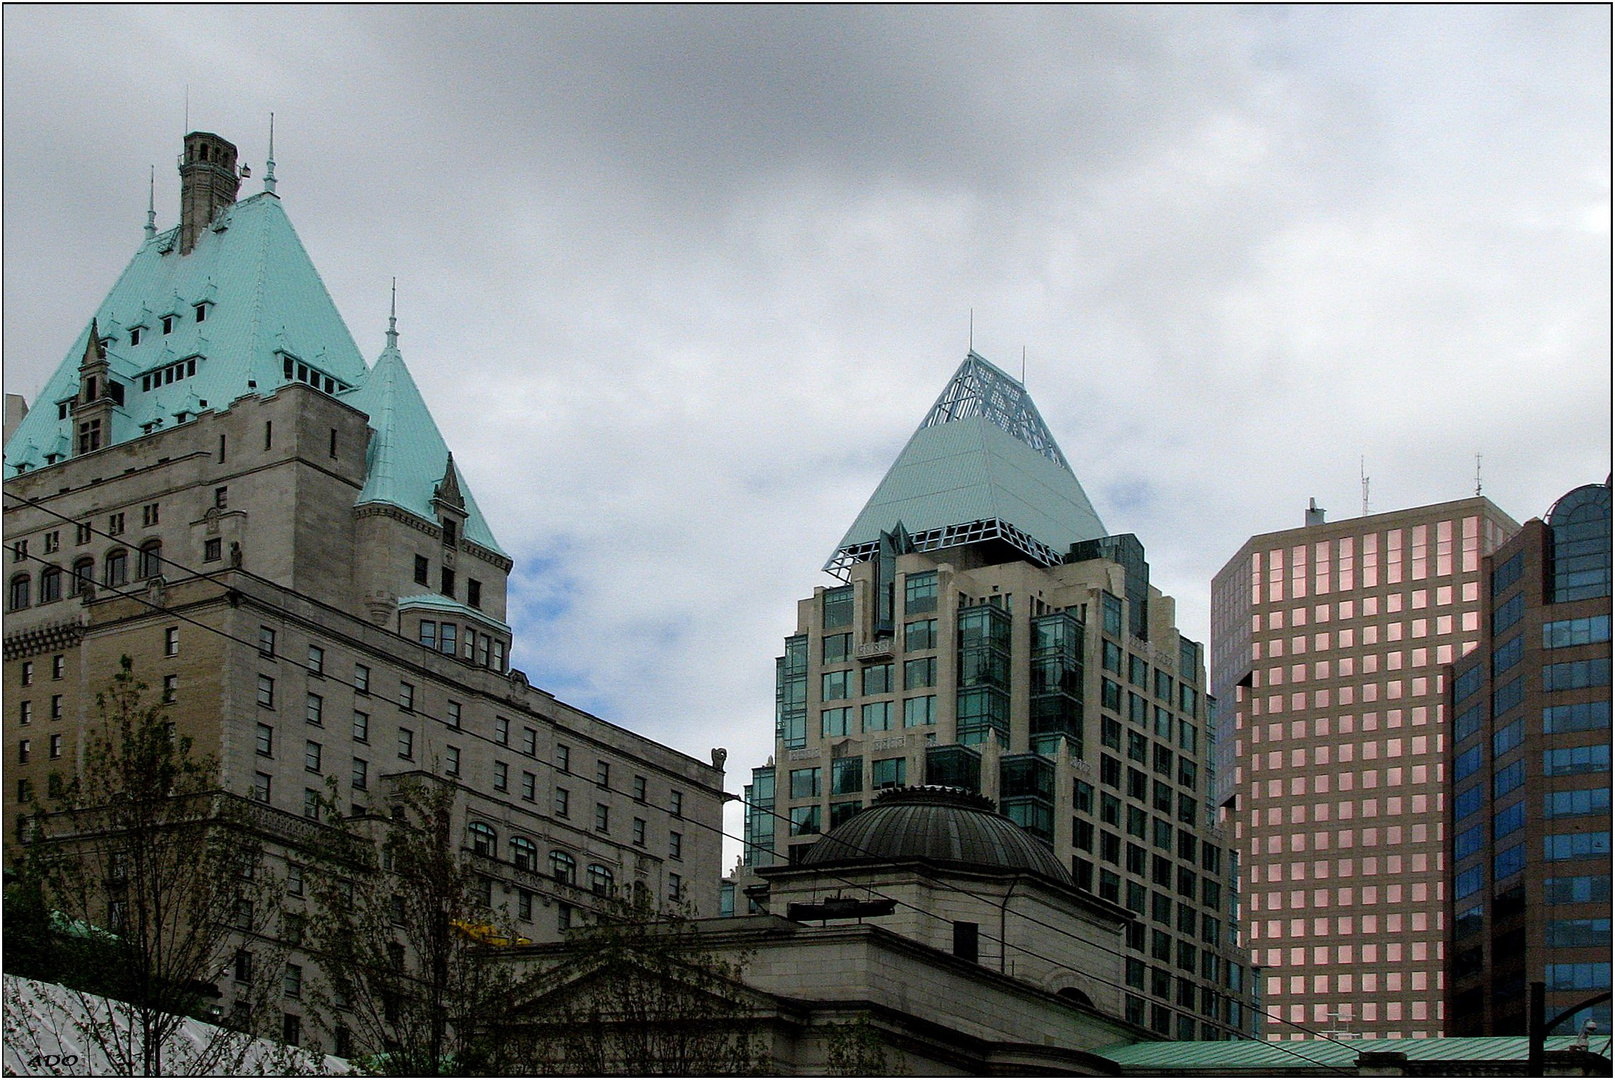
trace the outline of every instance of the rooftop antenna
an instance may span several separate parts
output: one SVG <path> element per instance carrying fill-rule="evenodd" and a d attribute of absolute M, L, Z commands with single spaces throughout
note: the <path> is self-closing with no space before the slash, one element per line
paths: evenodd
<path fill-rule="evenodd" d="M 392 277 L 392 295 L 389 319 L 389 325 L 386 336 L 388 349 L 397 349 L 398 333 L 396 329 L 396 277 Z"/>
<path fill-rule="evenodd" d="M 269 193 L 275 193 L 276 183 L 274 172 L 275 166 L 273 144 L 274 122 L 274 112 L 269 113 L 269 143 L 264 180 L 264 192 Z"/>
<path fill-rule="evenodd" d="M 149 183 L 149 191 L 147 219 L 144 229 L 145 234 L 148 239 L 156 234 L 154 198 L 155 169 L 152 165 Z"/>
<path fill-rule="evenodd" d="M 188 102 L 188 94 L 189 88 L 187 82 L 184 86 L 184 118 L 183 122 L 186 135 L 190 131 L 188 115 L 189 111 Z"/>
<path fill-rule="evenodd" d="M 1026 356 L 1027 352 L 1025 344 L 1023 350 L 1021 370 L 1021 377 L 1020 381 L 1024 391 L 1026 382 Z"/>
<path fill-rule="evenodd" d="M 1368 516 L 1369 508 L 1370 479 L 1366 473 L 1365 457 L 1360 457 L 1360 480 L 1361 484 L 1362 516 Z"/>
<path fill-rule="evenodd" d="M 969 328 L 968 347 L 970 352 L 973 352 L 973 305 L 969 310 Z"/>
<path fill-rule="evenodd" d="M 1475 477 L 1475 494 L 1478 498 L 1482 493 L 1481 466 L 1482 456 L 1478 451 L 1475 455 L 1476 468 Z"/>

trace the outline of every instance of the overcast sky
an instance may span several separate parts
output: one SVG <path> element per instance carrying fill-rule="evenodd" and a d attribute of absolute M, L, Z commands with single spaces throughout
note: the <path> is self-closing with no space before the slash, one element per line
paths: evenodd
<path fill-rule="evenodd" d="M 1299 525 L 1311 496 L 1338 518 L 1360 512 L 1359 459 L 1365 458 L 1374 512 L 1469 496 L 1480 452 L 1485 493 L 1521 522 L 1610 469 L 1610 11 L 1604 7 L 383 8 L 6 6 L 4 16 L 4 369 L 6 390 L 32 399 L 142 239 L 149 165 L 156 164 L 159 228 L 175 223 L 187 86 L 190 125 L 234 140 L 260 188 L 270 111 L 275 111 L 278 194 L 362 349 L 372 361 L 382 347 L 390 277 L 397 275 L 403 353 L 502 545 L 516 560 L 510 595 L 516 664 L 557 696 L 700 757 L 727 745 L 732 792 L 773 748 L 773 660 L 827 557 L 966 352 L 972 307 L 977 351 L 1014 373 L 1026 349 L 1028 389 L 1110 531 L 1137 533 L 1185 635 L 1206 640 L 1209 580 L 1250 534 Z"/>

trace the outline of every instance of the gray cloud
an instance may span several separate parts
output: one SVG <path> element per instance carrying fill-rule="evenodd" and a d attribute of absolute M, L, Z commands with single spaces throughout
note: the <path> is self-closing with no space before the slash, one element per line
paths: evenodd
<path fill-rule="evenodd" d="M 1376 510 L 1458 497 L 1473 489 L 1473 453 L 1485 453 L 1486 492 L 1520 520 L 1610 468 L 1609 19 L 1592 7 L 699 8 L 14 7 L 4 8 L 6 388 L 32 396 L 140 239 L 148 163 L 157 163 L 159 221 L 173 221 L 185 84 L 194 125 L 232 137 L 257 172 L 273 109 L 280 194 L 364 352 L 379 352 L 390 275 L 399 275 L 404 353 L 504 546 L 516 556 L 517 663 L 562 696 L 696 754 L 727 741 L 736 771 L 758 764 L 772 749 L 772 659 L 825 558 L 961 357 L 972 306 L 978 349 L 1013 371 L 1025 345 L 1031 391 L 1109 527 L 1138 533 L 1187 634 L 1205 638 L 1208 579 L 1250 533 L 1294 525 L 1312 495 L 1338 516 L 1357 512 L 1359 455 L 1367 459 Z"/>

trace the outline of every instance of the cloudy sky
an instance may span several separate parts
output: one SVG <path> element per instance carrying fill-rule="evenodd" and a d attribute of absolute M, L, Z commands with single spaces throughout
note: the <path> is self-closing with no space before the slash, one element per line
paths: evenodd
<path fill-rule="evenodd" d="M 1250 534 L 1299 525 L 1309 497 L 1339 517 L 1360 511 L 1359 459 L 1370 474 L 1373 511 L 1468 496 L 1480 452 L 1485 493 L 1522 522 L 1610 468 L 1610 13 L 1605 7 L 571 8 L 5 7 L 3 18 L 4 387 L 31 400 L 142 239 L 149 165 L 156 164 L 159 227 L 178 219 L 176 159 L 185 121 L 230 137 L 259 177 L 273 110 L 279 195 L 361 347 L 373 359 L 383 344 L 389 277 L 398 276 L 403 352 L 503 545 L 517 560 L 510 597 L 518 666 L 563 698 L 698 756 L 727 745 L 733 791 L 772 749 L 773 659 L 830 552 L 964 354 L 973 307 L 976 349 L 1014 373 L 1025 348 L 1029 390 L 1111 532 L 1137 533 L 1187 635 L 1206 639 L 1209 579 Z"/>

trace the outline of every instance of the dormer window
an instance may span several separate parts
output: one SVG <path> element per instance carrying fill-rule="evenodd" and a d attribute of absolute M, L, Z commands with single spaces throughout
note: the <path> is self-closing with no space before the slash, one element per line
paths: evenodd
<path fill-rule="evenodd" d="M 135 327 L 130 330 L 130 345 L 135 347 L 139 345 L 143 328 L 141 327 Z"/>
<path fill-rule="evenodd" d="M 200 323 L 205 321 L 207 316 L 207 309 L 208 305 L 205 303 L 195 305 L 195 322 Z"/>
<path fill-rule="evenodd" d="M 165 335 L 169 334 L 174 330 L 175 317 L 172 315 L 164 315 L 161 320 L 162 330 Z"/>

